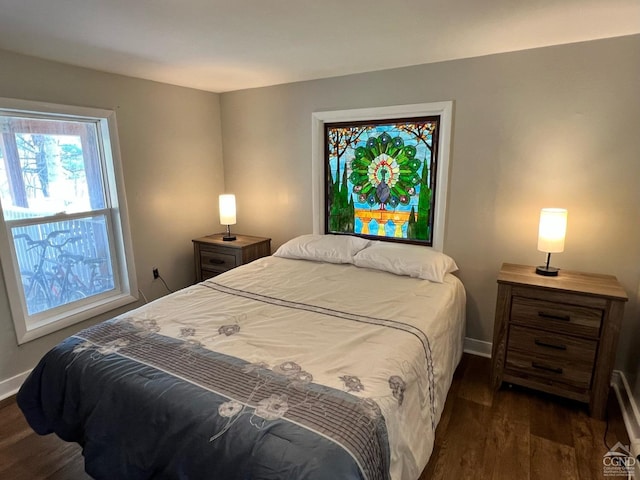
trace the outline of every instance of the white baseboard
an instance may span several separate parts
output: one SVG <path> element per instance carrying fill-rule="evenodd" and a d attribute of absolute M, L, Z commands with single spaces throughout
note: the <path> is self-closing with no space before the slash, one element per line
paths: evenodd
<path fill-rule="evenodd" d="M 640 478 L 640 406 L 638 405 L 626 378 L 623 371 L 618 370 L 614 370 L 612 376 L 611 384 L 619 403 L 623 419 L 630 441 L 630 449 L 631 453 L 636 459 L 636 477 Z"/>
<path fill-rule="evenodd" d="M 0 381 L 0 400 L 7 398 L 12 395 L 16 394 L 20 387 L 26 379 L 31 372 L 31 370 L 22 373 L 15 376 L 2 381 Z"/>
<path fill-rule="evenodd" d="M 490 358 L 492 350 L 492 343 L 471 338 L 465 336 L 463 352 L 475 355 Z"/>

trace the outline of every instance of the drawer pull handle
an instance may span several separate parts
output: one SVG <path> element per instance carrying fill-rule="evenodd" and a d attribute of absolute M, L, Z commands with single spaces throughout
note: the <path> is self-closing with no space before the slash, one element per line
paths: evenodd
<path fill-rule="evenodd" d="M 537 362 L 532 362 L 532 367 L 538 369 L 547 371 L 558 374 L 562 374 L 564 370 L 560 367 L 551 367 L 541 364 Z"/>
<path fill-rule="evenodd" d="M 218 265 L 222 265 L 226 262 L 224 260 L 216 259 L 209 259 L 209 263 Z"/>
<path fill-rule="evenodd" d="M 572 318 L 568 315 L 562 315 L 552 314 L 540 311 L 538 313 L 539 318 L 540 317 L 550 319 L 565 321 L 570 321 L 571 319 Z"/>
<path fill-rule="evenodd" d="M 549 343 L 542 340 L 536 339 L 534 341 L 536 345 L 561 350 L 567 350 L 567 346 L 563 344 L 559 344 Z"/>

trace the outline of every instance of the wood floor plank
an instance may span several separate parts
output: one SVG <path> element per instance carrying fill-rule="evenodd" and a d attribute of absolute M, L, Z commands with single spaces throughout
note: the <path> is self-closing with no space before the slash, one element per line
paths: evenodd
<path fill-rule="evenodd" d="M 15 403 L 16 395 L 10 395 L 10 396 L 1 400 L 0 401 L 0 410 L 5 407 L 5 406 L 10 405 Z"/>
<path fill-rule="evenodd" d="M 530 444 L 531 480 L 548 480 L 552 479 L 573 480 L 580 480 L 576 461 L 574 448 L 536 435 L 530 435 Z"/>
<path fill-rule="evenodd" d="M 39 436 L 34 432 L 30 432 L 30 434 L 16 442 L 0 449 L 0 478 L 20 478 L 23 472 L 33 468 L 37 468 L 37 464 L 33 463 L 38 459 L 49 459 L 56 455 L 56 450 L 69 444 L 60 440 L 59 438 L 52 434 L 44 436 Z M 10 477 L 7 472 L 12 472 Z M 34 473 L 34 478 L 42 478 L 35 476 Z"/>
<path fill-rule="evenodd" d="M 586 411 L 586 406 L 581 404 L 546 394 L 538 393 L 530 397 L 530 414 L 531 418 L 530 422 L 531 434 L 558 443 L 573 447 L 573 436 L 571 430 L 571 417 L 578 411 Z"/>
<path fill-rule="evenodd" d="M 446 437 L 439 445 L 438 457 L 433 468 L 433 479 L 472 479 L 483 480 L 479 476 L 479 467 L 482 463 L 486 440 L 487 430 L 486 426 L 488 422 L 490 411 L 489 407 L 458 397 L 453 399 L 455 413 L 450 420 L 446 433 Z M 471 437 L 474 441 L 470 442 Z"/>
<path fill-rule="evenodd" d="M 503 479 L 510 478 L 522 480 L 527 480 L 530 476 L 530 432 L 528 422 L 513 420 L 519 416 L 517 411 L 507 411 L 503 413 L 496 413 L 495 407 L 494 409 L 487 435 L 482 467 L 482 477 L 489 479 Z"/>
<path fill-rule="evenodd" d="M 607 427 L 606 422 L 589 417 L 585 412 L 579 412 L 572 417 L 572 432 L 574 440 L 576 459 L 581 480 L 599 480 L 603 478 L 603 457 L 618 441 L 628 446 L 628 437 L 622 419 L 622 415 L 614 395 L 610 395 L 607 407 L 607 416 L 610 420 L 607 435 L 608 448 L 605 444 L 605 431 Z"/>
<path fill-rule="evenodd" d="M 14 400 L 12 404 L 7 404 L 4 408 L 0 409 L 0 432 L 3 432 L 0 436 L 0 451 L 6 446 L 13 444 L 33 433 L 24 420 L 22 413 L 18 407 Z"/>
<path fill-rule="evenodd" d="M 531 419 L 530 411 L 531 407 L 531 391 L 522 387 L 506 385 L 494 393 L 492 409 L 494 415 L 500 415 L 508 418 L 513 422 L 521 423 L 526 425 L 530 425 Z"/>
<path fill-rule="evenodd" d="M 26 462 L 20 462 L 13 468 L 11 476 L 12 480 L 22 480 L 45 479 L 52 473 L 60 469 L 59 465 L 66 464 L 73 456 L 76 446 L 68 442 L 58 441 L 53 449 L 49 450 L 46 455 L 37 455 L 32 457 Z"/>
<path fill-rule="evenodd" d="M 602 478 L 602 458 L 607 450 L 604 444 L 603 438 L 605 429 L 605 423 L 588 417 L 585 413 L 581 413 L 573 416 L 572 421 L 572 431 L 574 442 L 578 472 L 581 480 L 598 480 Z"/>
<path fill-rule="evenodd" d="M 477 357 L 472 360 L 465 363 L 464 367 L 464 380 L 460 386 L 459 397 L 464 398 L 470 401 L 490 407 L 493 399 L 493 389 L 490 383 L 490 371 L 491 359 L 482 357 Z"/>
<path fill-rule="evenodd" d="M 443 443 L 446 443 L 446 439 L 436 443 L 429 462 L 422 473 L 418 480 L 433 480 L 447 478 L 443 469 L 444 465 L 440 460 L 443 456 L 441 451 Z"/>

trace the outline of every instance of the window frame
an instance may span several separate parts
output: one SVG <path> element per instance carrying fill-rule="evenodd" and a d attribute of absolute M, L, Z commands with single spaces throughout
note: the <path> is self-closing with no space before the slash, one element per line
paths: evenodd
<path fill-rule="evenodd" d="M 111 110 L 13 99 L 0 97 L 0 112 L 12 115 L 59 120 L 95 122 L 98 138 L 99 161 L 103 176 L 102 183 L 106 203 L 105 208 L 78 213 L 64 213 L 29 219 L 5 221 L 4 214 L 0 214 L 0 256 L 3 275 L 18 344 L 22 344 L 134 302 L 138 300 L 138 291 L 121 160 L 115 112 Z M 115 289 L 107 293 L 95 295 L 71 304 L 63 305 L 30 316 L 27 312 L 22 288 L 20 271 L 11 228 L 22 225 L 53 222 L 93 216 L 106 213 L 109 246 L 113 260 L 113 277 Z"/>
<path fill-rule="evenodd" d="M 443 252 L 447 211 L 447 194 L 449 182 L 449 170 L 453 112 L 453 101 L 436 102 L 328 111 L 312 112 L 312 147 L 311 145 L 313 233 L 325 233 L 325 188 L 326 180 L 324 168 L 325 158 L 325 123 L 383 120 L 406 117 L 417 117 L 440 116 L 440 128 L 438 142 L 439 153 L 437 170 L 435 180 L 437 187 L 433 217 L 432 248 Z"/>

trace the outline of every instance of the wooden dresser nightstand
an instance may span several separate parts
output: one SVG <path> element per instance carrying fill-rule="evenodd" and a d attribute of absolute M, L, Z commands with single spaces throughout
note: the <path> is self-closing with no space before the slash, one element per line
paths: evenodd
<path fill-rule="evenodd" d="M 520 385 L 587 403 L 592 416 L 600 419 L 604 418 L 624 305 L 628 298 L 624 290 L 614 276 L 560 270 L 558 277 L 547 277 L 535 274 L 535 267 L 504 263 L 498 277 L 498 289 L 492 351 L 492 380 L 495 388 L 499 388 L 503 381 Z"/>
<path fill-rule="evenodd" d="M 194 249 L 196 281 L 199 282 L 212 277 L 236 267 L 271 254 L 271 238 L 266 238 L 235 234 L 236 240 L 227 242 L 222 239 L 225 234 L 221 233 L 202 237 L 193 240 Z"/>

